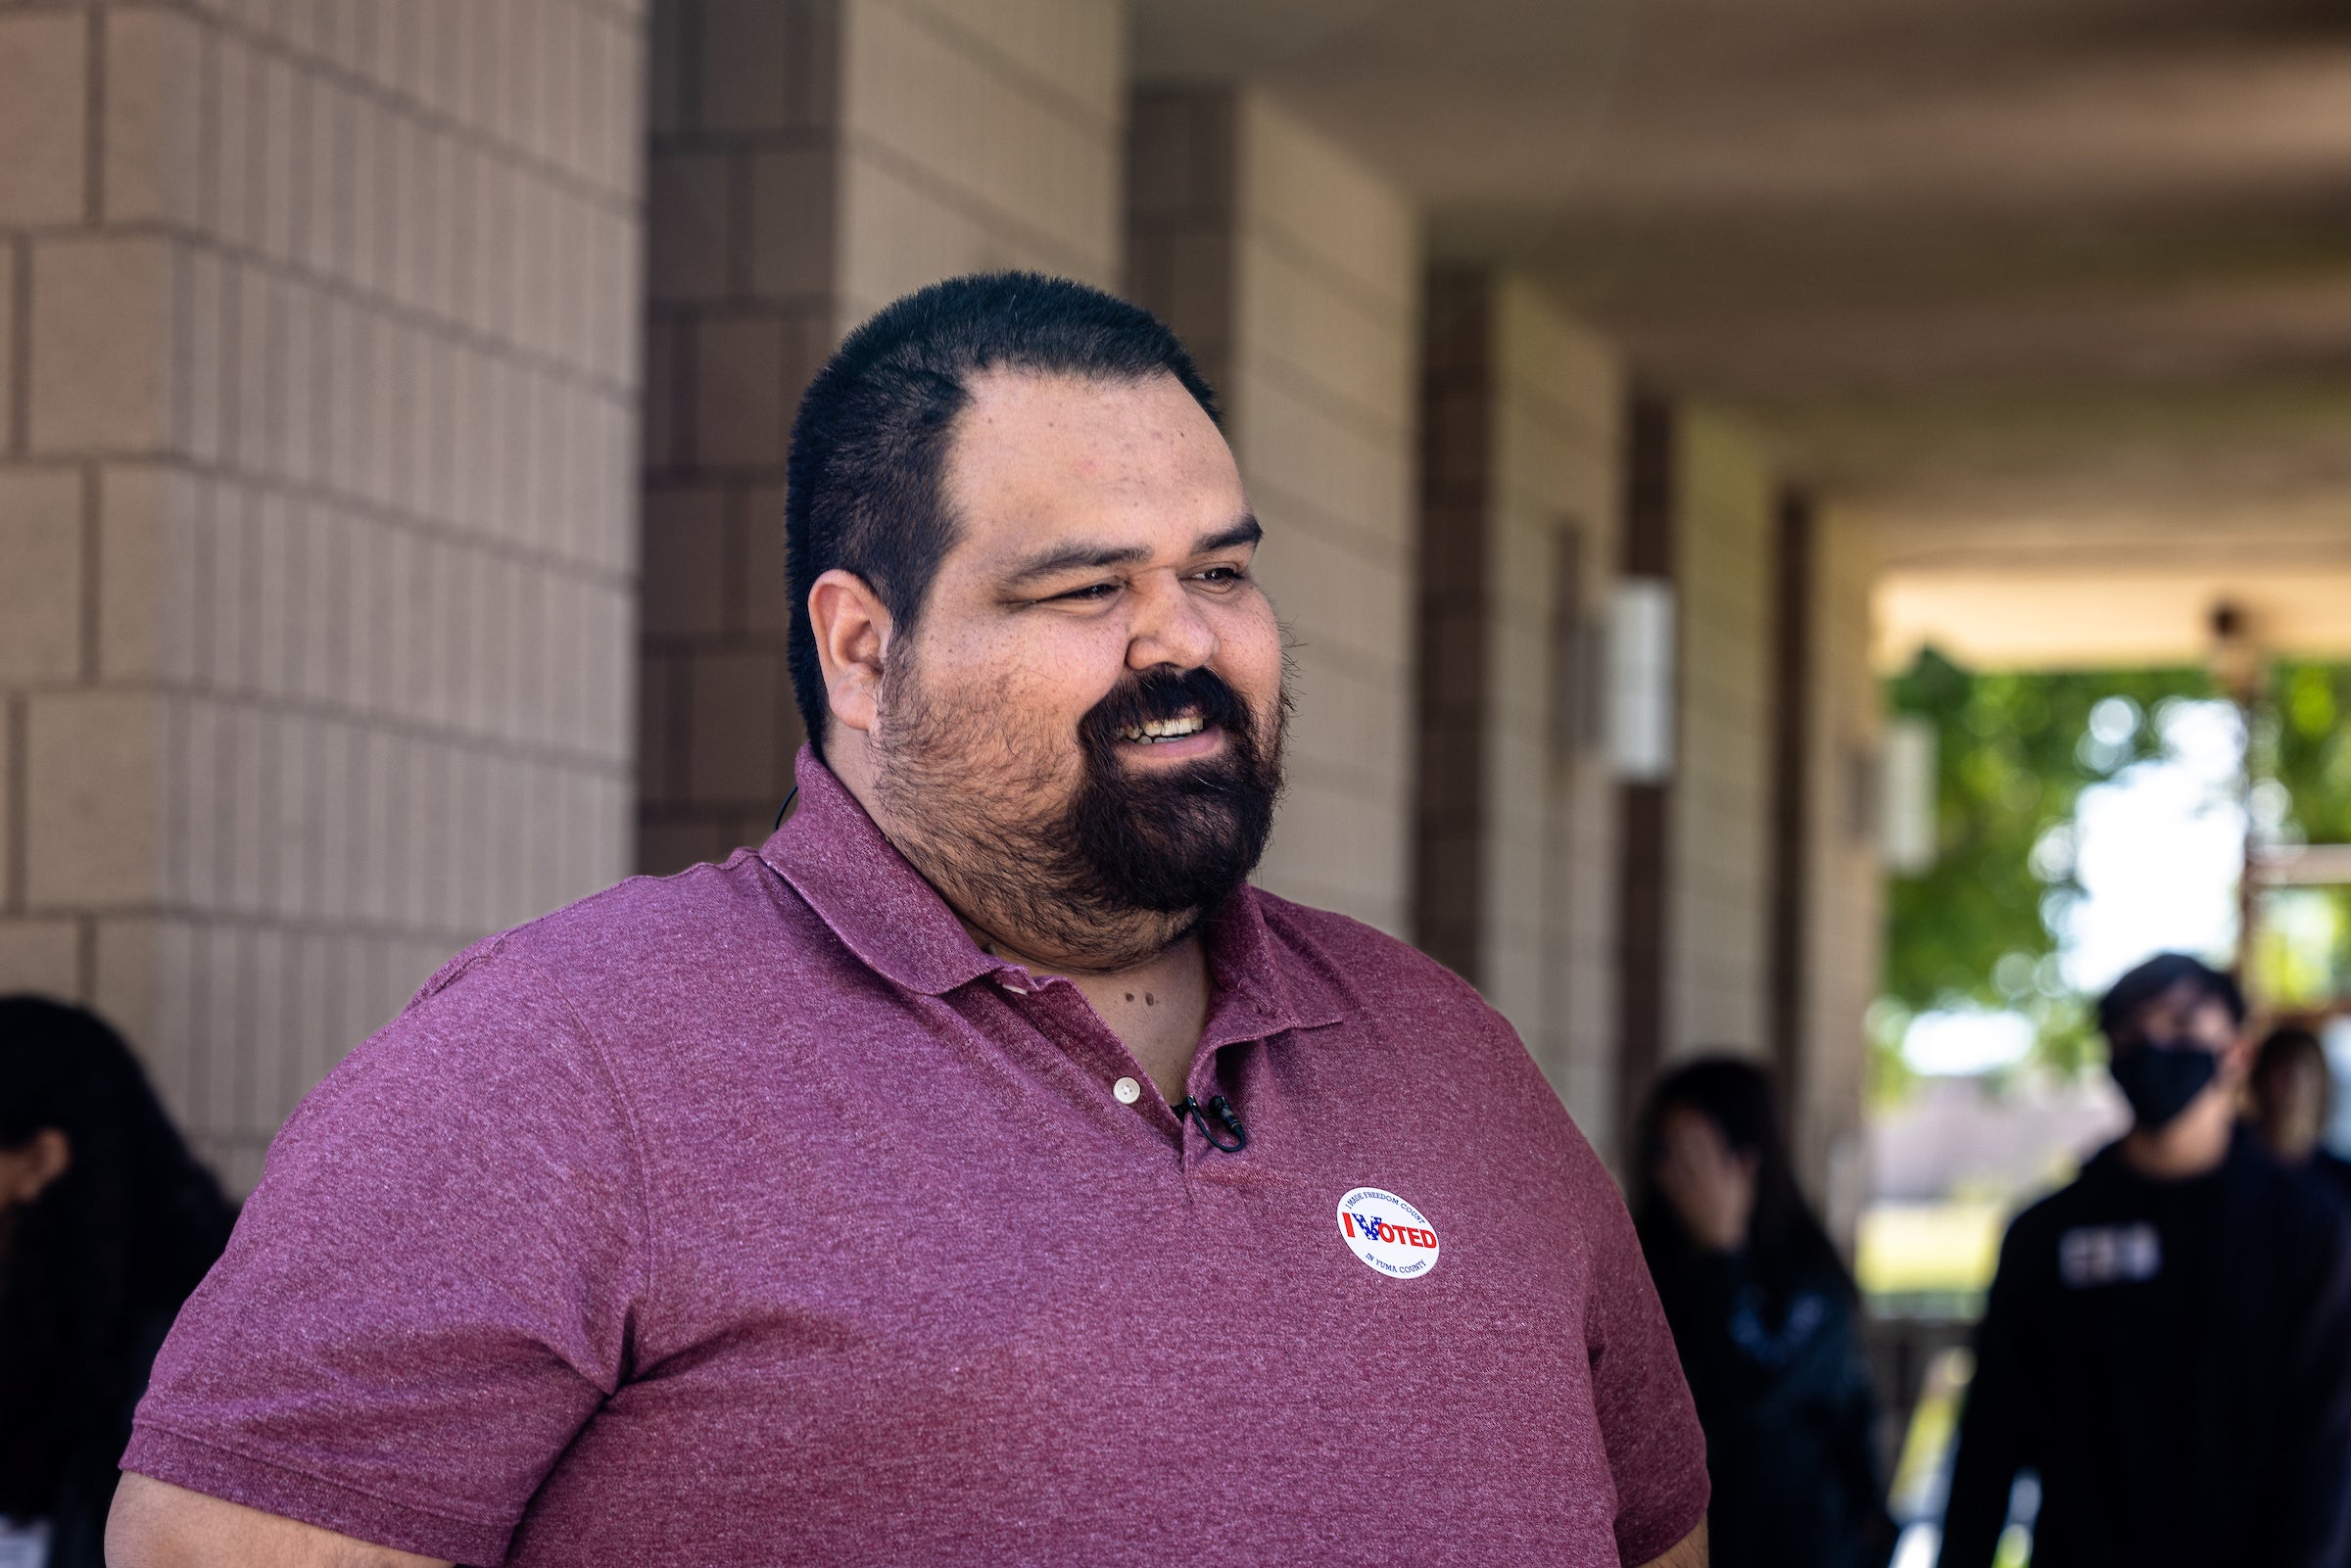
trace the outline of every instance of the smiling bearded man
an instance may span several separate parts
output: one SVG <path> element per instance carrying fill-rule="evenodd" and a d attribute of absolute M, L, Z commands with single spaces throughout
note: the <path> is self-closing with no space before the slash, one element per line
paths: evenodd
<path fill-rule="evenodd" d="M 118 1564 L 1101 1563 L 1198 1557 L 1243 1563 L 1703 1564 L 1703 1442 L 1617 1192 L 1507 1024 L 1450 973 L 1380 932 L 1251 888 L 1279 792 L 1285 704 L 1281 630 L 1252 572 L 1260 533 L 1202 378 L 1148 313 L 1074 282 L 999 274 L 951 281 L 897 302 L 852 334 L 802 398 L 786 505 L 793 685 L 808 729 L 794 815 L 755 854 L 616 888 L 460 954 L 308 1100 L 280 1136 L 225 1259 L 175 1326 L 139 1415 L 109 1544 Z"/>
<path fill-rule="evenodd" d="M 900 716 L 887 740 L 876 735 L 871 788 L 878 808 L 905 828 L 896 842 L 947 899 L 982 930 L 1026 932 L 1026 955 L 1077 970 L 1119 970 L 1159 956 L 1245 879 L 1265 849 L 1280 785 L 1278 723 L 1260 720 L 1212 670 L 1147 671 L 1125 680 L 1079 725 L 1080 778 L 1071 785 L 1044 765 L 1024 769 L 988 710 L 927 701 L 904 675 L 914 661 L 903 655 L 891 665 L 884 710 Z M 974 779 L 999 781 L 993 789 L 954 785 Z"/>

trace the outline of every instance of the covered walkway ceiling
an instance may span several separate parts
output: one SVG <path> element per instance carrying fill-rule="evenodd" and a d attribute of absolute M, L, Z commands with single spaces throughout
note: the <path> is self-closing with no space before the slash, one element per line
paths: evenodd
<path fill-rule="evenodd" d="M 2351 12 L 2313 0 L 1138 0 L 1137 66 L 1147 79 L 1254 79 L 1398 180 L 1424 204 L 1439 260 L 1514 261 L 1624 345 L 1640 373 L 1668 389 L 1737 405 L 1776 441 L 1793 475 L 1878 530 L 1885 566 L 1883 657 L 1900 657 L 1927 636 L 1984 663 L 2099 663 L 2199 657 L 2214 602 L 2235 602 L 2256 639 L 2280 650 L 2351 655 Z"/>

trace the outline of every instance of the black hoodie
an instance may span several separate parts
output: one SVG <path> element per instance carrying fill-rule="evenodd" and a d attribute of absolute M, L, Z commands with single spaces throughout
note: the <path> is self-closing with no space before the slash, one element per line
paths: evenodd
<path fill-rule="evenodd" d="M 2351 1219 L 2310 1182 L 2278 1166 L 2240 1130 L 2218 1170 L 2183 1182 L 2153 1182 L 2131 1171 L 2114 1145 L 2098 1153 L 2077 1181 L 2022 1213 L 2009 1229 L 1982 1323 L 1946 1512 L 1941 1568 L 1988 1568 L 2019 1469 L 2039 1473 L 2042 1500 L 2035 1531 L 2034 1568 L 2166 1568 L 2172 1564 L 2261 1563 L 2267 1568 L 2338 1568 L 2351 1559 Z"/>

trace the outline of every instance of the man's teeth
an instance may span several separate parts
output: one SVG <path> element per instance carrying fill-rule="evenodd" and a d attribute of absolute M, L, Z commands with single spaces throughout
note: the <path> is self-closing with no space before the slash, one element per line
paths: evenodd
<path fill-rule="evenodd" d="M 1205 728 L 1205 720 L 1197 714 L 1174 719 L 1148 721 L 1140 727 L 1128 727 L 1121 732 L 1128 741 L 1155 743 L 1175 739 L 1197 733 Z"/>

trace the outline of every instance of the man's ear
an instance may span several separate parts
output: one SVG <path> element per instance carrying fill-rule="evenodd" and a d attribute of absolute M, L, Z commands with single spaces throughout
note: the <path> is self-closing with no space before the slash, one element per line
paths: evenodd
<path fill-rule="evenodd" d="M 853 573 L 838 568 L 823 573 L 809 589 L 808 607 L 814 640 L 827 689 L 827 701 L 831 719 L 846 728 L 871 733 L 878 717 L 880 684 L 892 626 L 890 614 L 869 584 Z"/>

